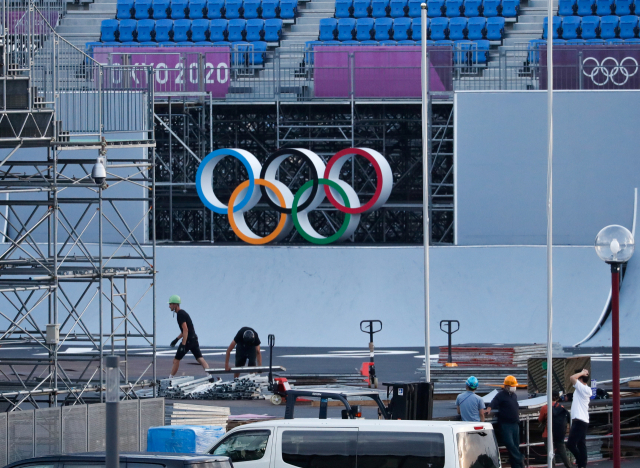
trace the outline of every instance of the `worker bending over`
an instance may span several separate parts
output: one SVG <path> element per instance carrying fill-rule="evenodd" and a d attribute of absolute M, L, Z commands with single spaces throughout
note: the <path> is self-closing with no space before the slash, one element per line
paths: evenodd
<path fill-rule="evenodd" d="M 236 351 L 235 358 L 235 367 L 244 367 L 248 361 L 248 366 L 253 367 L 257 366 L 262 366 L 262 360 L 260 350 L 260 340 L 256 331 L 249 327 L 242 327 L 237 333 L 226 351 L 225 364 L 225 370 L 230 371 L 229 361 L 231 352 L 235 346 Z M 234 377 L 238 377 L 240 373 L 234 373 Z"/>
<path fill-rule="evenodd" d="M 169 300 L 169 309 L 176 314 L 177 321 L 181 334 L 171 342 L 171 347 L 175 347 L 178 341 L 182 340 L 177 350 L 173 363 L 170 378 L 175 376 L 179 368 L 180 362 L 189 350 L 196 359 L 199 364 L 206 370 L 209 366 L 202 356 L 199 346 L 198 338 L 195 331 L 192 321 L 188 313 L 184 310 L 180 308 L 181 301 L 180 297 L 176 295 L 172 295 Z"/>

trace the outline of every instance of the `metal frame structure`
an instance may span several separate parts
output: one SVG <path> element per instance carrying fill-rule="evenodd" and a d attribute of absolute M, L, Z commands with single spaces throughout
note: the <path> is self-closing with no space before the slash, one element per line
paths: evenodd
<path fill-rule="evenodd" d="M 156 382 L 155 301 L 155 222 L 147 229 L 146 222 L 155 220 L 154 138 L 149 111 L 153 98 L 153 87 L 143 89 L 123 81 L 122 76 L 151 75 L 149 67 L 132 67 L 116 70 L 99 64 L 56 34 L 49 20 L 64 13 L 64 0 L 54 16 L 47 11 L 54 3 L 37 0 L 2 1 L 2 54 L 5 64 L 0 77 L 3 101 L 0 110 L 0 148 L 11 148 L 0 162 L 0 340 L 5 357 L 0 362 L 0 402 L 9 411 L 19 410 L 24 402 L 39 408 L 43 396 L 49 405 L 82 403 L 103 398 L 105 374 L 103 356 L 116 353 L 123 355 L 122 378 L 125 398 L 135 398 L 136 388 Z M 132 366 L 133 347 L 141 345 L 151 351 L 142 358 L 147 364 Z M 24 98 L 10 101 L 13 83 L 19 82 L 27 92 Z M 103 181 L 91 176 L 99 157 L 107 173 Z M 34 128 L 2 125 L 17 122 L 16 114 L 26 122 L 35 122 Z M 91 346 L 88 350 L 69 348 L 70 343 Z M 33 354 L 11 351 L 28 345 Z"/>
<path fill-rule="evenodd" d="M 327 160 L 339 150 L 349 147 L 368 147 L 380 151 L 389 161 L 394 174 L 394 188 L 390 199 L 382 209 L 363 215 L 363 221 L 351 240 L 352 244 L 389 244 L 418 245 L 422 243 L 422 164 L 420 103 L 402 102 L 282 102 L 246 105 L 213 103 L 204 93 L 199 99 L 179 98 L 156 100 L 155 108 L 158 203 L 156 229 L 159 242 L 173 242 L 242 243 L 233 233 L 225 216 L 215 214 L 203 206 L 195 190 L 195 177 L 199 163 L 211 150 L 226 147 L 247 149 L 262 161 L 277 148 L 288 147 L 308 148 Z M 432 105 L 431 237 L 433 245 L 453 244 L 453 105 L 451 101 L 437 101 Z M 350 181 L 364 201 L 371 195 L 376 183 L 374 170 L 358 159 L 347 165 L 343 178 Z M 234 188 L 246 177 L 242 166 L 230 158 L 219 165 L 220 176 L 216 191 L 221 197 L 229 197 Z M 266 204 L 260 204 L 246 217 L 257 235 L 267 235 L 277 223 L 277 213 L 271 212 Z M 317 230 L 330 236 L 343 219 L 327 204 L 314 213 L 312 218 Z M 305 168 L 291 158 L 280 172 L 280 179 L 294 190 L 301 185 L 300 174 L 305 174 Z M 297 233 L 293 232 L 282 244 L 307 244 Z"/>

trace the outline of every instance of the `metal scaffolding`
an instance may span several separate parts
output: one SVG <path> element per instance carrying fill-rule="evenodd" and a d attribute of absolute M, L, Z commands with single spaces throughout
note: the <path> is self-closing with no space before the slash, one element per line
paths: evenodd
<path fill-rule="evenodd" d="M 0 402 L 7 411 L 19 410 L 22 404 L 72 404 L 103 399 L 104 380 L 103 355 L 116 353 L 123 357 L 122 375 L 124 398 L 135 398 L 136 388 L 155 383 L 155 224 L 154 135 L 149 112 L 153 98 L 153 89 L 128 89 L 113 69 L 101 66 L 55 33 L 53 28 L 64 11 L 64 3 L 52 14 L 52 2 L 40 0 L 2 1 L 2 56 L 0 122 L 0 147 L 4 152 L 0 161 L 0 255 Z M 149 67 L 130 67 L 119 73 L 151 75 Z M 39 127 L 46 114 L 47 127 Z M 16 122 L 34 122 L 20 127 Z"/>
<path fill-rule="evenodd" d="M 422 177 L 421 120 L 419 103 L 315 102 L 256 104 L 214 104 L 204 95 L 199 99 L 164 99 L 155 103 L 155 117 L 157 148 L 156 176 L 158 191 L 157 237 L 160 242 L 242 243 L 231 230 L 226 216 L 213 213 L 202 205 L 195 188 L 195 178 L 199 163 L 211 150 L 222 148 L 241 148 L 251 152 L 262 162 L 278 148 L 297 147 L 310 149 L 326 160 L 338 151 L 350 147 L 368 147 L 378 150 L 388 159 L 394 174 L 394 186 L 390 199 L 382 209 L 362 215 L 362 222 L 350 241 L 354 244 L 422 244 Z M 453 243 L 453 104 L 449 101 L 436 101 L 432 107 L 432 114 L 431 241 L 433 245 Z M 356 159 L 344 166 L 343 179 L 350 181 L 363 201 L 372 195 L 376 185 L 375 172 L 367 162 Z M 216 193 L 222 199 L 228 199 L 235 187 L 247 177 L 244 167 L 232 158 L 227 158 L 216 167 Z M 264 203 L 245 216 L 257 235 L 266 236 L 278 222 L 278 215 Z M 331 235 L 342 222 L 342 216 L 326 203 L 310 216 L 316 230 L 324 235 Z M 291 157 L 282 166 L 278 177 L 294 191 L 304 183 L 307 170 L 304 162 Z M 306 243 L 295 230 L 282 244 Z"/>

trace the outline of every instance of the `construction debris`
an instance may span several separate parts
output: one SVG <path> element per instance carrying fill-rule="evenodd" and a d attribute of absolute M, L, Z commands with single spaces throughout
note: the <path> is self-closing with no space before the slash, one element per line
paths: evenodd
<path fill-rule="evenodd" d="M 535 357 L 542 357 L 546 356 L 546 344 L 533 344 L 529 345 L 498 347 L 486 347 L 464 346 L 452 347 L 452 361 L 460 367 L 526 367 L 529 359 Z M 444 346 L 439 349 L 439 358 L 438 363 L 443 365 L 447 362 L 448 348 Z M 553 343 L 553 350 L 554 357 L 559 357 L 566 356 L 560 343 Z"/>
<path fill-rule="evenodd" d="M 264 376 L 251 375 L 237 378 L 231 381 L 211 381 L 212 379 L 208 377 L 196 379 L 192 376 L 179 377 L 170 379 L 164 379 L 160 381 L 159 392 L 159 396 L 172 399 L 217 400 L 239 400 L 243 399 L 248 400 L 265 399 L 268 386 L 268 378 Z"/>
<path fill-rule="evenodd" d="M 366 377 L 359 373 L 346 373 L 340 374 L 328 373 L 306 374 L 296 374 L 287 373 L 283 374 L 279 374 L 276 376 L 286 378 L 289 383 L 298 387 L 303 386 L 337 385 L 346 386 L 361 386 L 366 385 L 367 376 Z"/>
<path fill-rule="evenodd" d="M 431 368 L 431 380 L 434 384 L 434 394 L 450 394 L 463 392 L 466 389 L 465 384 L 467 378 L 472 375 L 478 378 L 479 382 L 478 393 L 487 393 L 498 387 L 503 385 L 504 379 L 507 375 L 513 375 L 519 382 L 526 383 L 527 375 L 527 369 L 518 367 L 493 368 L 453 367 Z M 424 368 L 416 371 L 424 375 Z"/>
<path fill-rule="evenodd" d="M 197 425 L 220 426 L 226 429 L 230 413 L 230 408 L 226 407 L 220 407 L 204 405 L 193 405 L 182 403 L 170 403 L 165 405 L 165 425 Z"/>

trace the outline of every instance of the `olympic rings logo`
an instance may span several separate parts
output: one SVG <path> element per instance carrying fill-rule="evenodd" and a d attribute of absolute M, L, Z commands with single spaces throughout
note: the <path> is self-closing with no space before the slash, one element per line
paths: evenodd
<path fill-rule="evenodd" d="M 393 182 L 393 175 L 388 161 L 377 151 L 365 148 L 348 148 L 337 153 L 326 163 L 315 153 L 305 149 L 282 149 L 270 155 L 262 166 L 253 154 L 241 149 L 221 149 L 212 152 L 202 160 L 196 175 L 196 188 L 201 201 L 215 213 L 228 215 L 231 228 L 238 237 L 249 244 L 259 245 L 282 240 L 295 228 L 303 238 L 312 243 L 323 245 L 346 240 L 353 234 L 358 226 L 361 214 L 377 209 L 386 203 L 391 193 Z M 371 163 L 376 173 L 377 181 L 375 193 L 369 201 L 362 206 L 355 189 L 339 178 L 342 167 L 355 154 L 364 157 Z M 238 185 L 231 195 L 228 206 L 221 202 L 213 191 L 213 176 L 216 165 L 227 156 L 235 157 L 245 166 L 249 178 Z M 256 206 L 263 196 L 270 207 L 281 214 L 274 232 L 264 237 L 257 236 L 247 225 L 244 214 Z M 281 163 L 291 156 L 298 156 L 308 164 L 312 176 L 294 195 L 286 185 L 275 178 Z M 323 236 L 313 228 L 309 219 L 309 213 L 319 207 L 326 198 L 337 209 L 345 214 L 342 226 L 330 237 Z"/>
<path fill-rule="evenodd" d="M 635 75 L 638 71 L 638 62 L 632 57 L 626 57 L 619 63 L 615 58 L 611 57 L 603 58 L 601 65 L 595 57 L 587 57 L 583 62 L 583 74 L 591 78 L 592 82 L 598 86 L 605 86 L 610 80 L 614 85 L 621 86 L 626 84 L 629 78 Z M 584 69 L 589 61 L 596 63 L 589 73 Z M 612 63 L 608 69 L 606 63 Z M 596 79 L 601 73 L 603 77 Z M 622 75 L 618 82 L 618 74 Z M 628 66 L 631 68 L 632 72 L 626 68 Z M 628 65 L 624 66 L 627 61 Z"/>

